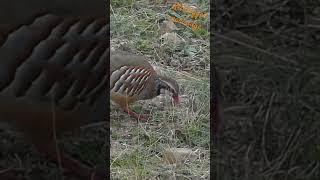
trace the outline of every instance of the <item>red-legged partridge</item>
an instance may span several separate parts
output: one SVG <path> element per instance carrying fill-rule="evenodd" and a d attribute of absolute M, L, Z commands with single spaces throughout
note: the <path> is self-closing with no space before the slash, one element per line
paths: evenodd
<path fill-rule="evenodd" d="M 148 61 L 144 57 L 136 55 L 133 55 L 121 52 L 117 52 L 111 51 L 110 64 L 110 92 L 111 100 L 115 102 L 121 106 L 128 114 L 139 120 L 146 120 L 146 117 L 139 115 L 131 110 L 130 111 L 129 104 L 139 100 L 151 99 L 161 94 L 162 89 L 168 91 L 172 94 L 173 103 L 176 104 L 179 102 L 179 87 L 176 81 L 170 78 L 158 75 Z"/>
<path fill-rule="evenodd" d="M 96 180 L 106 179 L 108 171 L 97 171 L 73 159 L 65 153 L 56 151 L 56 133 L 76 128 L 87 124 L 106 120 L 107 97 L 108 83 L 107 71 L 109 67 L 109 58 L 108 21 L 103 18 L 63 18 L 47 14 L 41 14 L 22 25 L 2 27 L 4 33 L 0 33 L 0 125 L 5 124 L 21 130 L 28 134 L 38 149 L 45 152 L 54 160 L 60 163 L 63 167 L 75 172 L 78 176 L 86 180 L 92 178 Z"/>

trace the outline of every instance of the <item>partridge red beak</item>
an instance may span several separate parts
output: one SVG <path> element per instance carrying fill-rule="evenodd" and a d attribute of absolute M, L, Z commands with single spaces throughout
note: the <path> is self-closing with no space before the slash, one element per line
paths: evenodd
<path fill-rule="evenodd" d="M 179 96 L 177 95 L 173 95 L 172 97 L 174 106 L 178 105 L 180 103 L 179 98 Z"/>

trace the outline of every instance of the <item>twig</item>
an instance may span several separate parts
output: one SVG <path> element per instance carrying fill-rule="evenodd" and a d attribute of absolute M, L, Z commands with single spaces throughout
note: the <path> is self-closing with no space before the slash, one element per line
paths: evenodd
<path fill-rule="evenodd" d="M 237 40 L 224 35 L 219 34 L 219 33 L 214 32 L 210 32 L 214 35 L 220 38 L 231 41 L 238 44 L 245 46 L 245 47 L 253 49 L 260 52 L 277 58 L 287 63 L 292 63 L 290 64 L 298 65 L 298 63 L 294 61 L 288 59 L 282 56 L 280 56 L 276 54 L 270 52 L 266 50 L 253 46 L 243 42 Z"/>
<path fill-rule="evenodd" d="M 53 136 L 55 147 L 56 152 L 57 156 L 58 166 L 60 171 L 60 175 L 62 179 L 63 180 L 64 178 L 63 173 L 62 175 L 63 171 L 61 160 L 61 157 L 60 150 L 58 146 L 57 140 L 56 127 L 56 121 L 55 106 L 54 97 L 52 96 L 51 100 L 52 100 L 51 104 L 52 116 L 52 126 Z"/>
<path fill-rule="evenodd" d="M 274 102 L 275 93 L 272 93 L 268 106 L 263 127 L 262 138 L 262 150 L 264 157 L 265 161 L 266 159 L 267 165 L 269 168 L 270 166 L 270 162 L 266 152 L 266 146 L 265 148 L 266 141 L 265 143 L 266 139 L 265 141 L 267 127 L 270 117 L 270 112 L 272 108 L 273 100 Z"/>

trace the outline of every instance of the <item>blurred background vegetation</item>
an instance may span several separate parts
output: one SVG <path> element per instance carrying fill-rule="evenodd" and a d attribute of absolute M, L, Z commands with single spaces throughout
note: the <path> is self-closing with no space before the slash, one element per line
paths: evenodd
<path fill-rule="evenodd" d="M 320 177 L 320 84 L 320 1 L 314 0 L 263 0 L 259 1 L 249 0 L 216 0 L 211 10 L 212 18 L 210 23 L 213 27 L 213 40 L 211 44 L 214 54 L 214 63 L 220 73 L 225 96 L 223 103 L 223 120 L 222 135 L 214 161 L 214 166 L 216 179 L 225 180 L 237 179 L 272 180 L 314 180 Z"/>

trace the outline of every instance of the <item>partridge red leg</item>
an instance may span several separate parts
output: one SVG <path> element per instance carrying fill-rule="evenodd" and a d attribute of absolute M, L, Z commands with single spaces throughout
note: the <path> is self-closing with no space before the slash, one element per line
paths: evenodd
<path fill-rule="evenodd" d="M 71 171 L 77 175 L 79 177 L 84 180 L 104 180 L 108 177 L 107 170 L 108 169 L 104 170 L 91 168 L 87 166 L 81 162 L 75 159 L 74 159 L 69 155 L 61 151 L 59 153 L 59 158 L 56 151 L 55 149 L 56 149 L 54 142 L 49 144 L 35 144 L 38 149 L 38 150 L 47 154 L 49 158 L 58 163 L 60 162 L 62 167 Z"/>
<path fill-rule="evenodd" d="M 128 113 L 128 115 L 136 119 L 141 122 L 146 122 L 148 120 L 148 116 L 143 115 L 139 114 L 138 114 L 130 109 L 131 108 L 126 107 L 125 109 L 124 107 L 124 112 Z"/>

